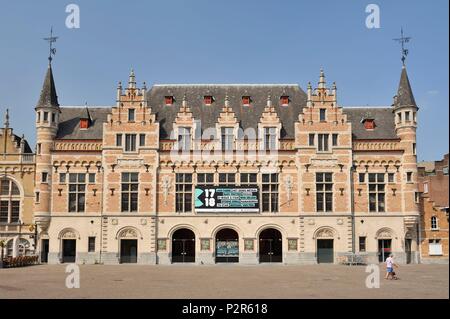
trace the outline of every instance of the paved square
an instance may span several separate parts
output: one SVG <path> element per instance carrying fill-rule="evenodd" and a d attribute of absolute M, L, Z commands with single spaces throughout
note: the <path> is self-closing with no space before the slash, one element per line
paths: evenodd
<path fill-rule="evenodd" d="M 368 289 L 365 284 L 366 278 L 365 266 L 320 265 L 312 266 L 263 265 L 252 266 L 232 265 L 213 265 L 209 266 L 181 265 L 162 266 L 122 265 L 113 266 L 101 265 L 80 265 L 80 289 L 68 289 L 65 285 L 66 278 L 65 265 L 40 265 L 30 267 L 10 269 L 0 269 L 0 298 L 437 298 L 449 298 L 449 265 L 403 265 L 398 270 L 398 274 L 401 279 L 396 281 L 384 280 L 384 266 L 380 266 L 381 284 L 379 289 Z"/>

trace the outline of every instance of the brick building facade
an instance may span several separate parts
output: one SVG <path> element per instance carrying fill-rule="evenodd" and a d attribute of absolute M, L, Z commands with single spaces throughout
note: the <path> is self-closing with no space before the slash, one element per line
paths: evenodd
<path fill-rule="evenodd" d="M 447 153 L 442 160 L 433 162 L 423 162 L 418 164 L 418 176 L 420 196 L 421 230 L 420 236 L 421 252 L 421 261 L 425 263 L 448 263 L 449 257 L 449 223 L 448 219 L 449 207 L 449 177 L 448 173 L 449 157 Z"/>
<path fill-rule="evenodd" d="M 309 84 L 305 93 L 297 84 L 232 84 L 154 85 L 148 91 L 145 85 L 138 89 L 133 70 L 124 89 L 119 82 L 115 105 L 110 107 L 62 107 L 58 103 L 51 65 L 49 66 L 36 110 L 37 143 L 35 219 L 39 226 L 40 243 L 50 243 L 42 258 L 50 262 L 167 264 L 177 262 L 194 262 L 200 264 L 231 262 L 254 264 L 261 262 L 282 262 L 290 264 L 337 263 L 341 257 L 353 252 L 366 256 L 369 262 L 383 261 L 391 251 L 400 263 L 418 262 L 418 206 L 415 200 L 417 190 L 416 135 L 416 106 L 405 67 L 401 72 L 399 87 L 392 107 L 342 107 L 338 101 L 336 84 L 328 87 L 322 70 L 316 89 Z M 228 191 L 232 187 L 257 190 L 257 210 L 198 209 L 199 194 Z"/>
<path fill-rule="evenodd" d="M 0 130 L 0 175 L 0 240 L 3 244 L 0 250 L 3 250 L 3 256 L 9 256 L 30 255 L 35 253 L 36 244 L 34 239 L 35 231 L 33 223 L 34 184 L 35 176 L 35 165 L 33 152 L 24 136 L 17 136 L 9 124 L 9 113 L 7 109 L 3 126 Z"/>

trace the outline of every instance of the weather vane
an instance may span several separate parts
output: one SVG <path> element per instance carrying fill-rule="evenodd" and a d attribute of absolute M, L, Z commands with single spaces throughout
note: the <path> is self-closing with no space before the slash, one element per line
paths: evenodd
<path fill-rule="evenodd" d="M 50 65 L 52 60 L 52 55 L 55 55 L 56 53 L 56 48 L 53 48 L 52 44 L 59 38 L 54 36 L 53 35 L 52 26 L 51 28 L 50 37 L 44 38 L 45 41 L 49 42 L 49 57 L 48 57 Z"/>
<path fill-rule="evenodd" d="M 411 38 L 412 37 L 405 37 L 403 33 L 403 28 L 401 28 L 401 37 L 399 38 L 393 39 L 393 40 L 398 42 L 401 43 L 402 54 L 402 58 L 401 59 L 404 66 L 405 64 L 406 57 L 408 54 L 408 50 L 404 48 L 405 43 L 408 43 Z"/>

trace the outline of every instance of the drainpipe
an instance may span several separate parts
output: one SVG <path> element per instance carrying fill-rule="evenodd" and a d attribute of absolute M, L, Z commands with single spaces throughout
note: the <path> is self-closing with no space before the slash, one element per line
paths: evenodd
<path fill-rule="evenodd" d="M 352 254 L 355 254 L 355 221 L 354 202 L 354 180 L 353 176 L 355 169 L 354 165 L 353 164 L 350 168 L 350 185 L 351 205 L 351 210 L 352 230 Z"/>
<path fill-rule="evenodd" d="M 105 186 L 104 188 L 105 171 L 103 166 L 101 166 L 102 178 L 102 190 L 101 194 L 102 196 L 101 200 L 100 217 L 100 241 L 99 260 L 99 264 L 102 264 L 102 256 L 103 236 L 103 218 L 104 196 L 104 192 Z"/>

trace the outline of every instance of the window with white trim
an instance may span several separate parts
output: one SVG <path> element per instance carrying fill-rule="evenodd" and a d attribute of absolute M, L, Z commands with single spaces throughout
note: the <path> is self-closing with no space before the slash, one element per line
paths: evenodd
<path fill-rule="evenodd" d="M 234 136 L 233 131 L 233 127 L 222 127 L 221 130 L 221 138 L 222 150 L 233 150 Z"/>
<path fill-rule="evenodd" d="M 136 150 L 136 134 L 125 134 L 125 152 L 135 152 Z"/>
<path fill-rule="evenodd" d="M 139 188 L 138 176 L 139 174 L 135 172 L 126 172 L 122 173 L 121 180 L 121 212 L 138 212 L 138 186 Z"/>
<path fill-rule="evenodd" d="M 436 216 L 432 216 L 431 219 L 431 229 L 434 230 L 438 230 L 438 221 Z"/>
<path fill-rule="evenodd" d="M 429 255 L 442 255 L 442 245 L 440 239 L 430 239 L 429 242 Z"/>
<path fill-rule="evenodd" d="M 384 173 L 369 173 L 368 183 L 369 195 L 369 212 L 385 212 L 385 178 Z"/>
<path fill-rule="evenodd" d="M 278 184 L 279 184 L 278 179 L 278 173 L 273 173 L 269 174 L 262 174 L 262 185 L 261 189 L 262 197 L 262 212 L 278 212 L 278 201 L 279 197 Z"/>
<path fill-rule="evenodd" d="M 329 134 L 318 134 L 318 151 L 328 151 L 329 149 L 328 144 Z"/>
<path fill-rule="evenodd" d="M 192 212 L 192 173 L 176 173 L 176 212 Z"/>
<path fill-rule="evenodd" d="M 275 150 L 276 148 L 277 128 L 275 127 L 265 127 L 264 130 L 264 150 Z"/>
<path fill-rule="evenodd" d="M 332 173 L 316 173 L 316 206 L 317 212 L 333 212 L 333 186 Z"/>
<path fill-rule="evenodd" d="M 68 203 L 69 209 L 68 207 L 69 212 L 85 212 L 85 200 L 86 178 L 86 174 L 82 173 L 69 173 L 69 192 Z"/>
<path fill-rule="evenodd" d="M 7 178 L 3 178 L 0 182 L 0 223 L 18 223 L 20 215 L 20 202 L 21 198 L 19 189 L 15 182 Z"/>
<path fill-rule="evenodd" d="M 179 127 L 178 130 L 178 149 L 181 150 L 190 150 L 191 144 L 191 137 L 190 128 L 188 127 Z"/>

